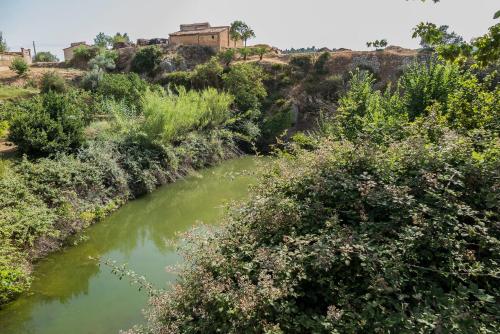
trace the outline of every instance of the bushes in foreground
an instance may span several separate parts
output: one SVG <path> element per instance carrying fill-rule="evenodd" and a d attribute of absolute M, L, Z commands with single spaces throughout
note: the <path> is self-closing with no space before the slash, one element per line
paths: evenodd
<path fill-rule="evenodd" d="M 249 202 L 234 212 L 227 226 L 205 239 L 193 240 L 186 254 L 187 263 L 178 284 L 173 290 L 153 299 L 151 333 L 356 333 L 413 333 L 418 332 L 493 333 L 500 329 L 496 319 L 499 314 L 498 264 L 500 251 L 500 231 L 497 225 L 498 215 L 500 156 L 498 142 L 483 142 L 484 151 L 476 151 L 474 141 L 444 128 L 438 140 L 429 140 L 425 133 L 427 125 L 413 127 L 416 134 L 386 147 L 368 143 L 359 145 L 325 140 L 312 152 L 300 151 L 274 165 Z"/>
<path fill-rule="evenodd" d="M 404 76 L 397 90 L 373 91 L 373 75 L 363 72 L 354 73 L 346 94 L 341 97 L 337 113 L 322 120 L 321 130 L 313 136 L 296 135 L 297 144 L 288 145 L 256 189 L 248 202 L 232 211 L 225 226 L 205 237 L 193 236 L 184 248 L 186 263 L 182 266 L 178 282 L 170 291 L 153 295 L 148 326 L 142 330 L 149 333 L 493 333 L 499 332 L 500 301 L 499 279 L 500 237 L 498 204 L 500 200 L 500 146 L 494 104 L 498 90 L 487 81 L 481 82 L 468 71 L 432 65 L 414 65 Z"/>
<path fill-rule="evenodd" d="M 38 97 L 33 98 L 29 100 L 19 102 L 15 108 L 15 113 L 10 123 L 10 128 L 9 139 L 17 144 L 20 150 L 23 152 L 38 156 L 73 150 L 77 148 L 83 143 L 84 115 L 80 105 L 86 105 L 77 93 L 71 94 L 59 94 L 50 92 Z"/>

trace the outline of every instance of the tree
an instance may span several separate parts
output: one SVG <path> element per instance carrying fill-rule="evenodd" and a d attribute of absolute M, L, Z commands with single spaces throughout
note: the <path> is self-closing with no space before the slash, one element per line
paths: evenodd
<path fill-rule="evenodd" d="M 230 64 L 234 59 L 236 55 L 236 53 L 235 49 L 226 49 L 228 50 L 221 51 L 218 55 L 219 60 L 223 62 L 227 68 Z"/>
<path fill-rule="evenodd" d="M 255 47 L 255 52 L 258 56 L 259 54 L 259 59 L 262 60 L 264 55 L 270 50 L 266 47 L 264 46 L 260 46 L 256 48 Z"/>
<path fill-rule="evenodd" d="M 4 52 L 8 51 L 7 43 L 6 42 L 3 38 L 3 35 L 1 31 L 0 32 L 0 52 Z"/>
<path fill-rule="evenodd" d="M 118 32 L 112 38 L 111 40 L 113 48 L 115 48 L 118 44 L 125 43 L 129 43 L 130 41 L 130 39 L 127 33 L 122 34 Z"/>
<path fill-rule="evenodd" d="M 264 74 L 261 68 L 252 64 L 246 63 L 232 65 L 230 72 L 223 74 L 223 80 L 225 87 L 235 98 L 235 103 L 241 111 L 247 111 L 249 110 L 258 111 L 261 105 L 261 99 L 267 96 L 267 92 L 263 83 Z"/>
<path fill-rule="evenodd" d="M 102 48 L 107 48 L 107 47 L 112 45 L 113 43 L 113 38 L 107 35 L 102 32 L 100 32 L 94 39 L 94 44 L 99 47 Z"/>
<path fill-rule="evenodd" d="M 376 40 L 372 42 L 367 42 L 366 44 L 368 48 L 373 47 L 377 49 L 378 50 L 380 50 L 384 48 L 388 45 L 388 43 L 386 39 L 382 39 L 380 40 Z"/>
<path fill-rule="evenodd" d="M 37 62 L 57 62 L 59 61 L 58 57 L 49 52 L 41 51 L 43 52 L 38 52 L 34 58 L 34 61 Z"/>
<path fill-rule="evenodd" d="M 243 58 L 246 62 L 248 56 L 251 54 L 251 49 L 247 47 L 243 47 L 245 48 L 241 48 L 238 50 L 241 56 L 243 56 Z"/>
<path fill-rule="evenodd" d="M 234 21 L 231 25 L 230 31 L 230 35 L 233 40 L 243 40 L 246 48 L 247 44 L 247 40 L 256 36 L 254 32 L 247 24 L 242 21 L 236 20 L 238 21 Z"/>

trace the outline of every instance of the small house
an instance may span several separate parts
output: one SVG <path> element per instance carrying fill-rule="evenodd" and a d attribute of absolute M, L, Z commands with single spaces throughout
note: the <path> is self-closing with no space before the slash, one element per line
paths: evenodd
<path fill-rule="evenodd" d="M 232 48 L 239 48 L 243 46 L 243 40 L 235 40 L 230 37 L 230 26 L 219 26 L 213 27 L 208 23 L 204 23 L 184 24 L 180 25 L 180 31 L 176 32 L 170 34 L 170 40 L 169 38 L 170 45 L 199 45 L 212 47 L 217 50 Z"/>

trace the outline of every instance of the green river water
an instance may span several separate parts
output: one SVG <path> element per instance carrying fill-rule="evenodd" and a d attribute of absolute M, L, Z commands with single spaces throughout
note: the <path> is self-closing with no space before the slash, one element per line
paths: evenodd
<path fill-rule="evenodd" d="M 175 281 L 175 275 L 167 272 L 164 268 L 180 262 L 181 258 L 167 240 L 176 238 L 178 232 L 183 232 L 200 223 L 215 224 L 220 221 L 224 206 L 228 201 L 244 199 L 248 193 L 248 186 L 256 180 L 249 172 L 257 171 L 257 158 L 244 157 L 226 162 L 215 168 L 205 170 L 161 188 L 149 195 L 130 202 L 106 219 L 86 230 L 87 240 L 49 256 L 36 266 L 32 287 L 29 294 L 24 295 L 0 311 L 0 334 L 30 333 L 43 334 L 84 334 L 117 333 L 121 329 L 128 329 L 132 325 L 145 322 L 141 310 L 147 306 L 147 294 L 133 286 L 125 279 L 119 280 L 107 266 L 99 266 L 97 257 L 114 260 L 119 264 L 127 263 L 130 269 L 144 276 L 158 288 L 167 288 L 169 282 Z"/>

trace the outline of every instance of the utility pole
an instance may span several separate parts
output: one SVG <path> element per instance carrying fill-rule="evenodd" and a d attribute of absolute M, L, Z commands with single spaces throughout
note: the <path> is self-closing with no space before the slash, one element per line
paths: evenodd
<path fill-rule="evenodd" d="M 36 52 L 37 54 L 36 50 L 35 41 L 33 41 L 33 47 L 34 53 L 34 57 L 36 57 Z"/>

